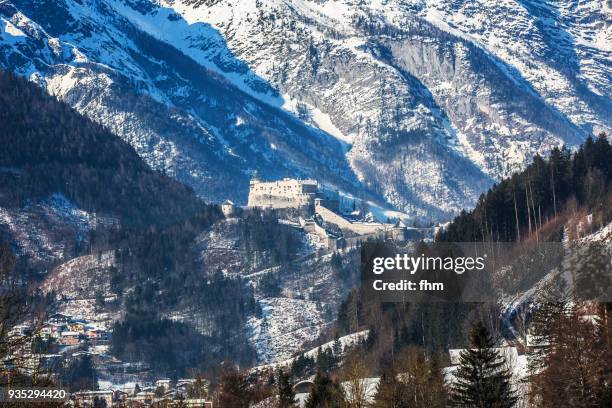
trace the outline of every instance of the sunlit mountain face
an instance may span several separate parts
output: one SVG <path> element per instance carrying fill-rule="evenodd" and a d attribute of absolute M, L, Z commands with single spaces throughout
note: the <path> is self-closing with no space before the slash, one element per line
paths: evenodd
<path fill-rule="evenodd" d="M 382 210 L 394 210 L 422 219 L 446 219 L 459 210 L 473 205 L 478 195 L 495 181 L 524 166 L 535 153 L 548 151 L 553 145 L 577 145 L 589 134 L 612 128 L 610 8 L 605 1 L 543 3 L 527 1 L 402 1 L 208 0 L 11 0 L 0 3 L 0 65 L 43 86 L 49 92 L 128 141 L 151 167 L 191 185 L 202 198 L 218 202 L 226 198 L 246 204 L 249 180 L 254 171 L 269 179 L 287 176 L 314 178 L 349 197 L 363 198 Z"/>

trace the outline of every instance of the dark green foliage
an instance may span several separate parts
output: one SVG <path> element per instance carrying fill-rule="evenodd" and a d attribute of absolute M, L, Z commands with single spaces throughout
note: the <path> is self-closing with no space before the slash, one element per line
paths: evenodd
<path fill-rule="evenodd" d="M 612 215 L 612 211 L 607 203 L 612 185 L 612 167 L 610 159 L 612 155 L 612 147 L 604 133 L 595 138 L 589 137 L 581 147 L 573 154 L 566 148 L 552 150 L 548 160 L 536 155 L 532 163 L 524 171 L 517 173 L 495 185 L 485 194 L 481 195 L 475 208 L 469 212 L 464 211 L 444 230 L 437 237 L 437 241 L 454 242 L 464 242 L 490 240 L 511 242 L 535 231 L 548 221 L 554 218 L 566 210 L 570 202 L 586 207 L 589 211 L 602 213 L 603 219 L 609 219 Z"/>
<path fill-rule="evenodd" d="M 493 349 L 494 343 L 487 329 L 482 323 L 478 322 L 474 327 L 470 336 L 470 347 L 461 353 L 460 365 L 455 374 L 455 381 L 452 386 L 451 399 L 453 406 L 462 407 L 477 407 L 490 408 L 497 407 L 501 408 L 514 406 L 517 400 L 515 392 L 510 384 L 511 374 L 506 366 L 505 358 L 497 350 Z"/>
<path fill-rule="evenodd" d="M 182 374 L 186 368 L 195 367 L 202 362 L 207 344 L 206 339 L 186 324 L 165 319 L 160 319 L 153 315 L 141 314 L 131 314 L 125 317 L 125 321 L 114 324 L 111 348 L 112 354 L 125 361 L 144 361 L 151 365 L 152 369 L 157 372 L 177 372 Z"/>
<path fill-rule="evenodd" d="M 359 291 L 353 291 L 340 306 L 337 321 L 337 328 L 339 335 L 344 335 L 368 328 L 369 333 L 363 345 L 366 351 L 375 353 L 380 361 L 381 368 L 390 364 L 394 353 L 401 351 L 405 346 L 414 345 L 423 347 L 430 352 L 444 350 L 454 347 L 461 347 L 465 342 L 468 336 L 469 330 L 466 322 L 473 321 L 473 316 L 489 313 L 487 305 L 472 303 L 417 303 L 409 304 L 368 302 L 368 299 L 363 299 Z M 393 342 L 390 346 L 384 340 L 388 334 L 393 334 Z"/>
<path fill-rule="evenodd" d="M 193 367 L 207 367 L 229 357 L 242 365 L 253 363 L 254 352 L 246 340 L 243 329 L 247 316 L 259 313 L 251 288 L 239 279 L 231 279 L 198 263 L 194 243 L 196 236 L 222 217 L 217 206 L 205 206 L 189 188 L 150 169 L 129 145 L 102 127 L 84 118 L 65 104 L 57 101 L 34 85 L 9 73 L 0 72 L 0 180 L 0 206 L 15 208 L 59 192 L 85 210 L 119 218 L 120 226 L 92 231 L 86 243 L 67 250 L 66 259 L 81 254 L 113 250 L 118 261 L 109 271 L 112 290 L 121 297 L 115 305 L 106 305 L 98 295 L 97 307 L 101 309 L 120 306 L 128 310 L 126 320 L 118 325 L 113 349 L 128 362 L 142 357 L 157 372 L 170 371 L 167 375 Z M 248 214 L 244 224 L 244 244 L 250 248 L 249 257 L 257 251 L 264 252 L 273 262 L 286 263 L 293 255 L 298 241 L 287 227 L 272 223 L 272 217 L 258 214 Z M 193 309 L 197 318 L 214 329 L 212 336 L 204 337 L 185 324 L 173 323 L 159 318 L 164 312 Z M 168 353 L 157 353 L 156 342 L 168 348 Z M 205 345 L 210 350 L 204 355 L 201 350 Z"/>
<path fill-rule="evenodd" d="M 188 369 L 197 369 L 208 370 L 213 368 L 221 361 L 230 358 L 241 364 L 248 365 L 253 363 L 255 357 L 254 353 L 244 339 L 236 338 L 231 340 L 221 337 L 228 332 L 219 332 L 218 335 L 206 336 L 199 333 L 190 325 L 183 323 L 161 318 L 151 313 L 135 313 L 131 312 L 122 322 L 114 324 L 111 348 L 112 354 L 123 360 L 132 362 L 143 361 L 150 365 L 154 372 L 164 374 L 185 375 Z"/>
<path fill-rule="evenodd" d="M 280 279 L 273 273 L 269 273 L 264 275 L 259 281 L 258 288 L 265 297 L 277 297 L 281 292 Z"/>
<path fill-rule="evenodd" d="M 90 355 L 86 354 L 73 359 L 70 363 L 63 374 L 63 383 L 68 385 L 70 391 L 73 392 L 83 390 L 93 390 L 97 389 L 97 375 Z"/>
<path fill-rule="evenodd" d="M 342 282 L 346 282 L 350 280 L 352 271 L 351 267 L 344 267 L 342 257 L 338 252 L 333 252 L 331 259 L 331 266 L 333 271 L 338 277 Z"/>
<path fill-rule="evenodd" d="M 308 408 L 338 408 L 344 406 L 344 392 L 341 386 L 329 376 L 319 370 L 315 377 L 313 387 L 311 392 L 307 399 L 305 407 Z"/>
<path fill-rule="evenodd" d="M 37 336 L 32 340 L 31 349 L 32 353 L 37 354 L 54 354 L 58 352 L 59 348 L 54 338 L 44 338 Z"/>
<path fill-rule="evenodd" d="M 0 71 L 0 167 L 0 205 L 7 207 L 18 207 L 30 200 L 43 199 L 54 193 L 62 193 L 81 208 L 91 212 L 120 218 L 125 223 L 143 225 L 153 222 L 159 224 L 171 222 L 189 216 L 201 208 L 202 204 L 191 190 L 183 185 L 150 169 L 128 144 L 102 127 L 85 118 L 63 103 L 58 101 L 33 84 L 10 73 Z"/>
<path fill-rule="evenodd" d="M 293 360 L 290 371 L 292 377 L 297 378 L 301 378 L 305 377 L 309 373 L 313 372 L 316 364 L 314 359 L 310 357 L 306 357 L 303 353 L 297 357 L 297 358 Z"/>
<path fill-rule="evenodd" d="M 115 248 L 115 254 L 118 260 L 116 267 L 110 270 L 112 288 L 118 295 L 132 289 L 124 302 L 128 315 L 125 321 L 118 324 L 113 337 L 113 353 L 128 361 L 136 361 L 140 358 L 152 366 L 155 371 L 166 375 L 189 368 L 208 368 L 226 359 L 234 360 L 242 365 L 251 364 L 254 358 L 254 352 L 246 340 L 243 330 L 246 319 L 259 311 L 251 288 L 238 278 L 225 277 L 220 271 L 204 271 L 193 261 L 198 257 L 193 248 L 194 238 L 220 217 L 217 210 L 210 207 L 192 218 L 163 228 L 151 227 L 143 230 L 123 228 L 118 230 L 98 231 L 91 234 L 92 246 L 97 250 Z M 212 335 L 206 337 L 199 335 L 191 326 L 158 319 L 159 315 L 183 307 L 197 311 L 197 318 L 216 328 Z M 157 346 L 159 342 L 167 344 L 168 352 L 159 355 Z"/>
<path fill-rule="evenodd" d="M 381 379 L 378 385 L 373 408 L 386 408 L 390 407 L 397 408 L 411 408 L 406 387 L 398 380 L 397 375 L 394 371 L 387 370 L 382 374 Z"/>
<path fill-rule="evenodd" d="M 359 297 L 359 292 L 356 290 L 352 290 L 344 301 L 340 304 L 338 312 L 337 325 L 338 335 L 343 336 L 355 332 L 361 323 L 362 318 L 363 305 Z"/>
<path fill-rule="evenodd" d="M 124 298 L 124 306 L 133 316 L 144 315 L 144 321 L 172 310 L 190 309 L 195 312 L 194 319 L 216 329 L 203 339 L 192 333 L 185 334 L 187 338 L 193 337 L 196 345 L 206 344 L 210 352 L 200 356 L 192 355 L 189 347 L 175 347 L 175 356 L 171 360 L 157 361 L 153 347 L 139 347 L 138 343 L 144 341 L 153 344 L 152 336 L 128 337 L 123 339 L 125 349 L 152 350 L 144 354 L 144 361 L 152 365 L 155 371 L 169 375 L 167 370 L 193 368 L 208 368 L 227 359 L 243 366 L 252 364 L 255 356 L 243 329 L 249 316 L 257 315 L 261 312 L 253 296 L 253 288 L 238 277 L 227 277 L 220 269 L 223 265 L 206 265 L 198 261 L 200 254 L 195 242 L 197 237 L 220 218 L 216 208 L 208 207 L 195 216 L 175 224 L 163 227 L 113 229 L 93 232 L 89 238 L 95 251 L 113 250 L 118 261 L 116 267 L 110 269 L 112 290 L 118 294 L 127 294 Z M 264 262 L 284 262 L 292 258 L 299 241 L 287 227 L 278 223 L 276 219 L 258 212 L 246 213 L 239 223 L 240 243 L 247 254 Z M 277 295 L 280 290 L 280 283 L 275 275 L 263 276 L 259 288 L 270 296 Z M 126 358 L 134 358 L 132 353 L 123 354 L 119 346 L 118 351 Z M 151 326 L 145 333 L 158 330 Z"/>
<path fill-rule="evenodd" d="M 248 408 L 252 400 L 252 391 L 246 377 L 241 373 L 234 369 L 228 369 L 223 374 L 221 378 L 219 401 L 219 405 L 222 407 L 243 408 Z"/>
<path fill-rule="evenodd" d="M 338 337 L 336 337 L 333 344 L 332 349 L 333 354 L 337 357 L 341 355 L 343 351 L 343 347 Z"/>
<path fill-rule="evenodd" d="M 284 225 L 279 224 L 277 215 L 273 212 L 261 212 L 257 210 L 253 210 L 245 213 L 241 221 L 242 241 L 249 260 L 255 263 L 257 261 L 256 256 L 262 253 L 267 253 L 269 260 L 272 264 L 286 264 L 293 260 L 297 251 L 300 240 L 295 230 Z"/>
<path fill-rule="evenodd" d="M 278 385 L 279 401 L 279 408 L 285 408 L 294 407 L 296 402 L 295 398 L 295 394 L 293 390 L 293 386 L 290 375 L 286 373 L 283 369 L 280 369 L 277 376 Z"/>
<path fill-rule="evenodd" d="M 327 347 L 322 350 L 317 351 L 316 362 L 316 366 L 318 370 L 325 372 L 330 372 L 334 370 L 338 367 L 340 356 L 335 354 L 332 348 Z"/>
<path fill-rule="evenodd" d="M 117 248 L 115 252 L 119 261 L 116 269 L 111 270 L 112 289 L 118 294 L 123 293 L 129 288 L 134 288 L 125 299 L 125 307 L 133 318 L 123 323 L 131 335 L 116 341 L 115 354 L 136 362 L 136 355 L 122 352 L 122 347 L 141 351 L 143 360 L 151 365 L 157 372 L 166 373 L 193 367 L 207 368 L 226 359 L 231 359 L 243 365 L 253 363 L 254 352 L 246 340 L 243 330 L 247 317 L 259 313 L 259 308 L 253 297 L 253 290 L 240 279 L 227 277 L 219 271 L 205 272 L 195 264 L 196 255 L 190 249 L 195 236 L 207 226 L 215 216 L 210 214 L 201 214 L 201 216 L 163 229 L 150 228 L 144 231 L 134 230 L 114 231 L 108 239 L 94 238 L 93 242 L 104 241 Z M 197 311 L 197 318 L 216 328 L 213 334 L 205 338 L 183 325 L 170 325 L 164 321 L 160 329 L 156 316 L 173 309 L 184 307 Z M 157 356 L 156 342 L 161 341 L 158 336 L 171 342 L 172 351 L 163 356 Z M 147 325 L 135 334 L 132 325 Z M 162 330 L 178 330 L 178 337 L 173 333 L 166 334 Z M 112 340 L 118 336 L 115 332 Z M 203 353 L 205 347 L 209 350 Z"/>

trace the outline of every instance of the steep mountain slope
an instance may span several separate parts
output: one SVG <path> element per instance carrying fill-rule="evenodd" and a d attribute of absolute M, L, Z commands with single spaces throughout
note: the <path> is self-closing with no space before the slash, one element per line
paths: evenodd
<path fill-rule="evenodd" d="M 558 302 L 568 299 L 600 299 L 603 303 L 609 299 L 612 277 L 610 267 L 612 222 L 612 167 L 608 158 L 612 155 L 612 146 L 605 135 L 595 139 L 589 138 L 573 153 L 565 149 L 552 151 L 548 159 L 537 156 L 527 168 L 502 181 L 484 194 L 472 211 L 463 212 L 438 233 L 436 240 L 441 243 L 473 242 L 482 244 L 489 242 L 504 246 L 503 252 L 508 258 L 499 257 L 492 280 L 497 296 L 496 302 L 412 302 L 382 303 L 373 301 L 366 291 L 354 289 L 340 305 L 336 327 L 339 336 L 371 329 L 369 342 L 358 353 L 370 366 L 390 364 L 403 348 L 417 346 L 437 351 L 465 346 L 470 325 L 480 320 L 506 341 L 524 341 L 534 311 L 541 303 Z M 486 286 L 487 278 L 479 274 L 479 284 Z M 517 339 L 519 331 L 523 338 Z"/>
<path fill-rule="evenodd" d="M 99 227 L 121 224 L 134 226 L 163 225 L 190 216 L 205 207 L 192 190 L 177 182 L 150 169 L 129 145 L 100 126 L 81 116 L 65 104 L 57 101 L 35 85 L 12 74 L 0 71 L 0 209 L 0 232 L 9 236 L 16 246 L 18 254 L 27 256 L 30 261 L 48 263 L 69 255 L 80 246 L 90 230 Z"/>
<path fill-rule="evenodd" d="M 189 188 L 149 168 L 127 143 L 45 93 L 42 89 L 20 77 L 0 70 L 0 209 L 0 240 L 10 242 L 19 260 L 18 272 L 23 281 L 33 284 L 40 281 L 40 289 L 55 296 L 57 310 L 124 330 L 114 353 L 123 360 L 148 361 L 155 352 L 149 350 L 151 332 L 170 318 L 181 322 L 179 327 L 169 326 L 185 339 L 203 344 L 196 354 L 172 367 L 158 365 L 153 368 L 167 374 L 168 370 L 181 369 L 196 363 L 209 367 L 227 358 L 244 365 L 289 358 L 305 343 L 314 341 L 330 323 L 338 303 L 355 279 L 347 270 L 356 270 L 354 252 L 338 265 L 330 253 L 321 258 L 301 230 L 279 223 L 272 214 L 265 217 L 256 212 L 224 220 L 217 207 L 203 204 Z M 168 353 L 182 357 L 181 346 Z M 141 345 L 144 351 L 134 354 Z"/>
<path fill-rule="evenodd" d="M 201 196 L 218 201 L 226 196 L 245 203 L 248 176 L 256 169 L 265 177 L 308 175 L 357 197 L 361 196 L 417 216 L 440 218 L 473 204 L 477 196 L 494 180 L 524 165 L 534 152 L 547 152 L 552 145 L 580 143 L 589 132 L 610 128 L 610 7 L 603 1 L 540 3 L 525 1 L 436 2 L 423 0 L 352 2 L 341 0 L 200 1 L 184 0 L 4 0 L 1 4 L 3 58 L 0 64 L 43 84 L 51 92 L 129 141 L 150 165 L 189 183 Z"/>
<path fill-rule="evenodd" d="M 337 141 L 320 131 L 306 126 L 290 115 L 280 112 L 240 91 L 227 80 L 188 58 L 174 48 L 144 33 L 128 20 L 120 17 L 107 1 L 84 2 L 64 1 L 6 2 L 2 3 L 3 27 L 3 65 L 47 87 L 49 92 L 68 102 L 82 113 L 106 126 L 132 144 L 150 166 L 187 182 L 208 199 L 219 200 L 226 197 L 245 200 L 248 187 L 249 170 L 260 168 L 267 170 L 264 174 L 277 177 L 288 174 L 306 174 L 305 169 L 316 172 L 325 180 L 324 174 L 340 175 L 333 180 L 340 185 L 352 181 Z M 273 92 L 261 79 L 258 84 L 269 93 Z M 246 72 L 249 68 L 233 60 Z"/>
<path fill-rule="evenodd" d="M 338 305 L 350 288 L 356 284 L 359 258 L 359 251 L 345 251 L 341 256 L 328 253 L 321 256 L 299 230 L 282 225 L 277 225 L 275 221 L 264 223 L 267 233 L 260 229 L 262 224 L 253 217 L 229 218 L 214 225 L 196 238 L 195 245 L 200 263 L 208 269 L 221 268 L 225 274 L 243 279 L 255 287 L 254 296 L 262 310 L 260 316 L 251 316 L 246 326 L 249 339 L 256 351 L 258 363 L 271 363 L 291 357 L 305 345 L 316 340 L 330 325 Z M 274 253 L 287 246 L 292 250 L 283 256 Z M 285 235 L 281 238 L 280 233 L 285 230 Z"/>

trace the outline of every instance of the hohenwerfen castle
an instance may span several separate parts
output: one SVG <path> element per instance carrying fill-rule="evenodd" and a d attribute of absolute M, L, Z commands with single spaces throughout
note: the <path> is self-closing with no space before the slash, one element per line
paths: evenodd
<path fill-rule="evenodd" d="M 410 234 L 405 224 L 399 220 L 394 224 L 376 222 L 371 219 L 365 221 L 363 217 L 359 218 L 354 217 L 354 213 L 348 214 L 343 214 L 340 209 L 338 193 L 325 192 L 320 189 L 317 181 L 310 179 L 294 179 L 286 178 L 275 181 L 262 181 L 256 176 L 251 180 L 247 206 L 265 209 L 299 211 L 299 225 L 305 232 L 317 235 L 326 246 L 331 249 L 337 249 L 356 245 L 370 238 L 381 239 L 392 239 L 396 241 L 406 241 Z"/>
<path fill-rule="evenodd" d="M 250 207 L 256 207 L 278 209 L 284 209 L 293 208 L 306 210 L 308 212 L 314 212 L 315 205 L 322 205 L 333 211 L 338 211 L 338 198 L 333 196 L 333 194 L 325 194 L 319 190 L 318 181 L 310 179 L 294 179 L 286 178 L 276 181 L 264 182 L 255 177 L 250 181 L 250 188 L 247 205 Z"/>

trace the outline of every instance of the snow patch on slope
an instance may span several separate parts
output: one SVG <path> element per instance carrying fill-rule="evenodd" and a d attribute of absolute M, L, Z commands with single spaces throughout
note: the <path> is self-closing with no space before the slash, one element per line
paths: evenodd
<path fill-rule="evenodd" d="M 36 262 L 52 262 L 63 257 L 67 244 L 67 238 L 78 242 L 84 240 L 88 232 L 100 225 L 111 225 L 117 223 L 116 219 L 100 217 L 93 213 L 87 212 L 79 208 L 64 196 L 60 194 L 54 194 L 47 199 L 37 203 L 31 203 L 17 209 L 12 209 L 0 207 L 0 224 L 6 225 L 13 241 L 18 256 L 26 256 Z"/>
<path fill-rule="evenodd" d="M 248 323 L 248 329 L 251 333 L 250 340 L 256 349 L 259 362 L 275 362 L 289 358 L 306 342 L 315 340 L 320 334 L 325 323 L 318 308 L 317 302 L 299 299 L 283 298 L 268 298 L 259 300 L 262 311 L 262 318 L 252 317 Z"/>

